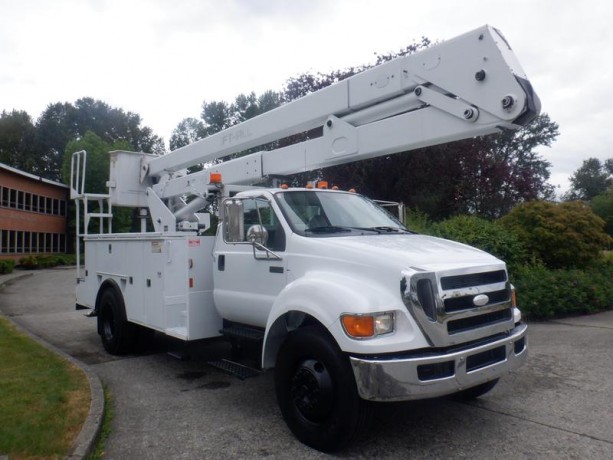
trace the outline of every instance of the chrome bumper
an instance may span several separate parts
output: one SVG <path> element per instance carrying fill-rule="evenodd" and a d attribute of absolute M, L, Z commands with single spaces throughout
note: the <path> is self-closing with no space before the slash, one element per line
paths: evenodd
<path fill-rule="evenodd" d="M 423 399 L 451 394 L 497 378 L 520 367 L 527 359 L 527 325 L 521 324 L 513 329 L 508 337 L 460 351 L 445 353 L 434 356 L 411 358 L 391 358 L 367 359 L 356 357 L 350 357 L 359 393 L 363 399 L 375 401 L 395 401 Z"/>

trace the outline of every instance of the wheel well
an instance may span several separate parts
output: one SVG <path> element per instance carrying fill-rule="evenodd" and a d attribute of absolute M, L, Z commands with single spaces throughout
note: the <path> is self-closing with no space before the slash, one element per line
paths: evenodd
<path fill-rule="evenodd" d="M 104 292 L 110 289 L 115 291 L 118 296 L 123 300 L 123 296 L 121 290 L 115 281 L 111 279 L 106 279 L 102 284 L 99 289 L 97 293 L 95 304 L 95 310 L 98 314 L 99 319 L 99 308 L 100 300 Z M 101 324 L 99 320 L 97 326 L 97 331 L 100 336 L 101 333 Z"/>
<path fill-rule="evenodd" d="M 302 311 L 289 311 L 277 318 L 271 327 L 267 335 L 263 350 L 262 365 L 263 369 L 272 368 L 275 366 L 276 359 L 281 346 L 289 333 L 295 330 L 311 326 L 317 326 L 327 333 L 327 329 L 319 320 L 312 316 L 303 312 Z"/>

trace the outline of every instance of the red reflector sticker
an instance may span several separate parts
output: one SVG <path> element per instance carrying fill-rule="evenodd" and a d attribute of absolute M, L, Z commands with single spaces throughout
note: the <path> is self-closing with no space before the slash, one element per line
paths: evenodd
<path fill-rule="evenodd" d="M 189 287 L 192 288 L 194 287 L 194 282 L 193 278 L 190 277 L 189 280 Z"/>

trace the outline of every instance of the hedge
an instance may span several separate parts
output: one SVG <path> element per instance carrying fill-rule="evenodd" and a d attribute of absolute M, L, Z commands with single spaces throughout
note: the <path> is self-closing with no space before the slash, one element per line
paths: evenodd
<path fill-rule="evenodd" d="M 603 259 L 583 269 L 549 269 L 541 265 L 527 265 L 519 267 L 511 274 L 511 279 L 517 291 L 518 308 L 530 319 L 544 319 L 597 312 L 613 309 L 613 261 Z"/>
<path fill-rule="evenodd" d="M 0 274 L 8 274 L 12 273 L 15 266 L 15 262 L 12 260 L 0 260 Z"/>

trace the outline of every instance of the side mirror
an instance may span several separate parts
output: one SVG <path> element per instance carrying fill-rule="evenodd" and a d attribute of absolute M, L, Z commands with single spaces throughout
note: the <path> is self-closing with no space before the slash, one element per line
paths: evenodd
<path fill-rule="evenodd" d="M 234 200 L 230 199 L 223 202 L 224 209 L 223 228 L 225 241 L 231 243 L 244 242 L 244 215 L 243 202 L 240 200 Z"/>
<path fill-rule="evenodd" d="M 253 225 L 248 228 L 247 233 L 247 238 L 250 243 L 256 245 L 266 246 L 268 239 L 268 232 L 264 226 L 260 225 Z"/>

